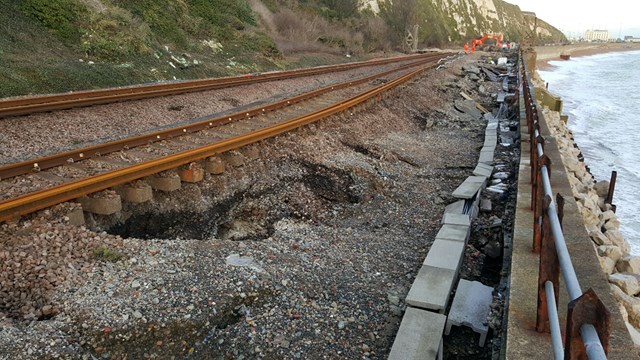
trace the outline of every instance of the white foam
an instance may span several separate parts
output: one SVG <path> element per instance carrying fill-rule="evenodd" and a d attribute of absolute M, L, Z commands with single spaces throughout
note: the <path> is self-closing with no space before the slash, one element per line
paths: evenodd
<path fill-rule="evenodd" d="M 540 71 L 542 78 L 549 83 L 549 90 L 563 98 L 564 104 L 564 113 L 571 117 L 568 125 L 583 153 L 585 160 L 597 180 L 609 180 L 612 170 L 619 172 L 613 201 L 617 206 L 617 215 L 621 222 L 621 231 L 632 247 L 632 254 L 640 255 L 640 217 L 637 213 L 640 208 L 640 192 L 637 187 L 640 182 L 640 51 L 632 51 L 573 58 L 569 61 L 555 61 L 550 63 L 556 66 L 548 71 Z"/>

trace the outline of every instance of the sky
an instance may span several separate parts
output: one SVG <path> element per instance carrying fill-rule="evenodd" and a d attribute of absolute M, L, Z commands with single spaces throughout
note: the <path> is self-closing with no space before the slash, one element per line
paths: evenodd
<path fill-rule="evenodd" d="M 640 37 L 640 0 L 608 0 L 604 1 L 582 0 L 505 0 L 505 1 L 519 6 L 521 10 L 535 12 L 537 17 L 549 23 L 571 37 L 579 34 L 583 36 L 586 29 L 594 29 L 609 30 L 610 37 L 623 37 L 627 35 Z"/>

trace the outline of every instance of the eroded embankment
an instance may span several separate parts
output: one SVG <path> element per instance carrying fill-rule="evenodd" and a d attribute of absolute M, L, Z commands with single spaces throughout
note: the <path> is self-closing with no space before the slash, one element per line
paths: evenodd
<path fill-rule="evenodd" d="M 300 130 L 238 151 L 244 160 L 220 175 L 207 175 L 201 183 L 184 185 L 173 193 L 155 193 L 152 201 L 141 205 L 125 204 L 124 211 L 112 217 L 88 216 L 86 227 L 74 227 L 53 209 L 0 228 L 1 247 L 2 261 L 0 352 L 12 358 L 85 357 L 142 358 L 183 357 L 308 358 L 318 354 L 339 358 L 384 358 L 394 338 L 404 307 L 403 301 L 439 225 L 444 205 L 453 201 L 450 194 L 474 167 L 482 143 L 483 121 L 471 121 L 452 107 L 460 91 L 489 100 L 490 94 L 477 94 L 475 82 L 461 76 L 459 62 L 453 68 L 432 72 L 393 93 L 386 99 L 358 112 L 328 119 Z"/>

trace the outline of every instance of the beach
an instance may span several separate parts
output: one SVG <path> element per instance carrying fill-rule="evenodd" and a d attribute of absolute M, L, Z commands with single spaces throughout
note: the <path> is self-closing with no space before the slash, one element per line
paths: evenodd
<path fill-rule="evenodd" d="M 539 69 L 545 69 L 551 66 L 548 61 L 556 60 L 560 60 L 560 55 L 563 54 L 571 55 L 572 58 L 576 57 L 592 55 L 603 53 L 640 50 L 640 43 L 580 43 L 578 44 L 543 46 L 534 47 L 537 54 L 536 67 Z"/>

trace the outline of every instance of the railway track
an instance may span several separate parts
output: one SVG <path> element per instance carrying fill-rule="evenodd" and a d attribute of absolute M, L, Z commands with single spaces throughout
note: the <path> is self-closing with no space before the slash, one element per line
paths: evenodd
<path fill-rule="evenodd" d="M 264 82 L 302 77 L 332 72 L 345 71 L 359 68 L 396 63 L 400 61 L 409 61 L 424 58 L 428 58 L 431 54 L 418 54 L 407 56 L 372 60 L 366 61 L 277 72 L 273 72 L 240 76 L 161 83 L 145 85 L 86 91 L 80 91 L 69 93 L 0 100 L 0 118 L 42 112 L 134 100 L 210 90 Z"/>
<path fill-rule="evenodd" d="M 270 104 L 225 116 L 204 118 L 178 127 L 111 142 L 0 167 L 0 188 L 5 198 L 0 201 L 0 221 L 6 221 L 66 201 L 198 161 L 212 156 L 290 131 L 296 128 L 350 108 L 374 98 L 425 71 L 436 67 L 439 60 L 450 54 L 429 54 L 415 58 L 410 62 L 397 68 L 343 83 L 329 86 Z"/>

